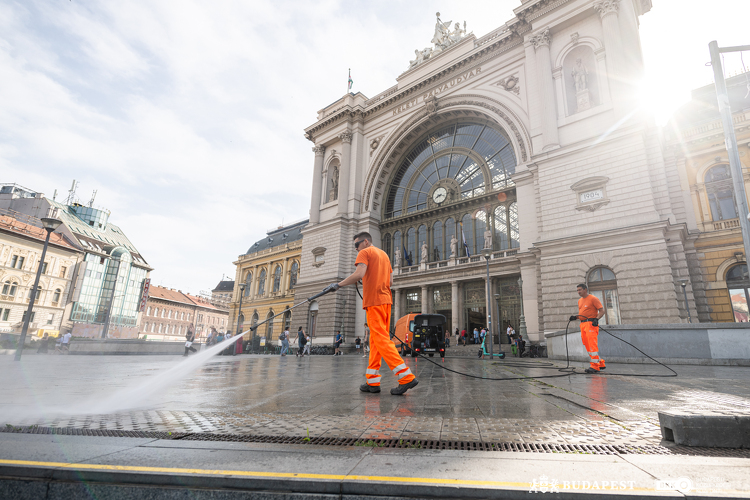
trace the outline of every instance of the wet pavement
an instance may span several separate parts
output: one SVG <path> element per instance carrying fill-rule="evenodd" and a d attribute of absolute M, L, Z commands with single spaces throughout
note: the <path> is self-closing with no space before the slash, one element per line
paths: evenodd
<path fill-rule="evenodd" d="M 363 394 L 357 388 L 363 382 L 366 359 L 356 355 L 294 357 L 241 355 L 234 357 L 215 357 L 196 367 L 197 360 L 171 356 L 27 356 L 18 364 L 9 356 L 0 357 L 0 425 L 155 431 L 378 439 L 378 438 L 562 444 L 658 445 L 661 441 L 657 412 L 662 409 L 750 411 L 750 367 L 673 366 L 678 378 L 630 377 L 625 375 L 670 374 L 665 368 L 654 365 L 608 365 L 607 372 L 597 375 L 566 375 L 551 379 L 565 363 L 513 358 L 494 361 L 457 356 L 427 360 L 405 358 L 420 384 L 402 397 L 389 395 L 388 388 L 396 385 L 395 377 L 383 366 L 383 393 Z M 465 377 L 445 370 L 440 367 L 487 378 L 524 377 L 520 380 L 496 381 Z M 584 364 L 575 364 L 581 372 Z"/>

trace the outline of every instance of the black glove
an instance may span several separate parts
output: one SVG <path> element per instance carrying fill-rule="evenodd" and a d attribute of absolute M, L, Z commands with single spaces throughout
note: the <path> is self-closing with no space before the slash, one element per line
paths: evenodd
<path fill-rule="evenodd" d="M 592 326 L 597 327 L 599 326 L 599 320 L 595 318 L 591 320 L 591 322 Z"/>
<path fill-rule="evenodd" d="M 339 283 L 333 283 L 324 288 L 322 292 L 325 293 L 334 292 L 336 291 L 341 287 L 337 284 Z"/>
<path fill-rule="evenodd" d="M 571 315 L 569 318 L 569 321 L 575 321 L 579 318 L 575 315 Z"/>

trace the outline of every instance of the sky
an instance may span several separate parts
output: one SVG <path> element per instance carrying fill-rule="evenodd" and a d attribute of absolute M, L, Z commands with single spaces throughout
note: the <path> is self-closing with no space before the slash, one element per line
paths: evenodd
<path fill-rule="evenodd" d="M 308 217 L 314 156 L 302 130 L 316 121 L 317 111 L 343 96 L 350 67 L 355 91 L 371 97 L 394 85 L 417 49 L 430 46 L 436 10 L 444 20 L 464 21 L 477 38 L 509 21 L 520 0 L 433 2 L 418 0 L 218 1 L 172 0 L 130 0 L 125 2 L 70 0 L 0 0 L 0 183 L 15 183 L 63 201 L 74 179 L 78 181 L 77 197 L 86 204 L 97 190 L 94 206 L 111 210 L 110 221 L 121 228 L 153 268 L 152 283 L 193 293 L 212 290 L 224 275 L 234 278 L 234 261 L 271 228 Z M 707 44 L 714 39 L 722 46 L 750 44 L 746 23 L 750 13 L 749 0 L 653 0 L 653 9 L 640 19 L 646 73 L 642 88 L 643 104 L 653 110 L 656 123 L 664 125 L 673 111 L 689 100 L 690 90 L 713 82 Z M 742 71 L 739 54 L 725 55 L 726 74 Z"/>

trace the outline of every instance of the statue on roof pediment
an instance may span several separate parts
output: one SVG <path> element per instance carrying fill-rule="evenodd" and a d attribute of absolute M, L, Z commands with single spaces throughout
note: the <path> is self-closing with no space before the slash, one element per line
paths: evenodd
<path fill-rule="evenodd" d="M 416 58 L 410 61 L 409 69 L 413 68 L 457 43 L 466 35 L 466 22 L 464 21 L 462 28 L 460 23 L 456 22 L 453 30 L 450 28 L 453 21 L 443 22 L 440 18 L 440 13 L 436 12 L 436 21 L 434 34 L 431 40 L 433 44 L 432 48 L 428 47 L 421 50 L 415 49 Z"/>

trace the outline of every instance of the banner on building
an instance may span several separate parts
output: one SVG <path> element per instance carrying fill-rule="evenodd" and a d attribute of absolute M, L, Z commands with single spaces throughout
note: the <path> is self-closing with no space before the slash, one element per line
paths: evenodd
<path fill-rule="evenodd" d="M 146 278 L 144 282 L 139 312 L 143 312 L 146 306 L 147 301 L 149 296 L 150 282 L 150 278 Z"/>

